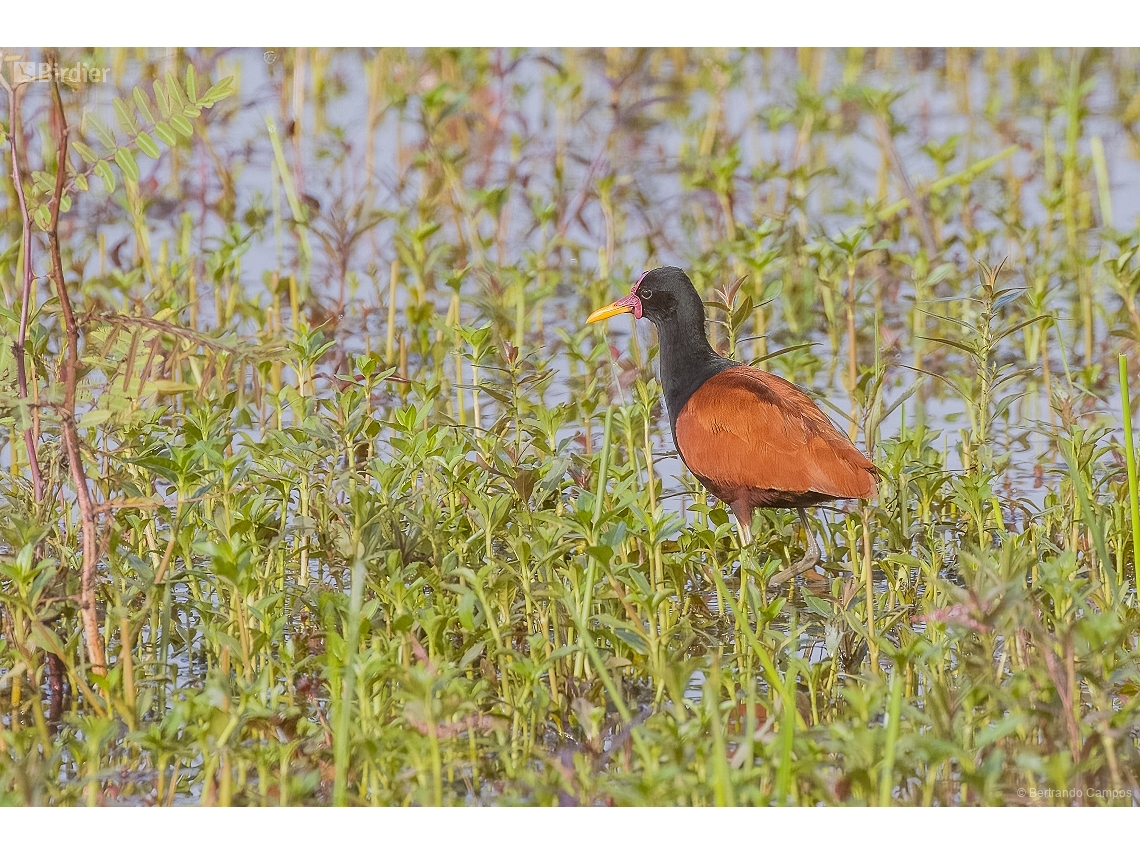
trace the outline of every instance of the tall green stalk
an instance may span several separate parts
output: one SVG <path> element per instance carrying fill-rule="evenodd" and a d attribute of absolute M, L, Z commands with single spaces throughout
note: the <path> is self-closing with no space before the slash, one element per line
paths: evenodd
<path fill-rule="evenodd" d="M 879 781 L 879 806 L 890 806 L 894 779 L 894 767 L 899 729 L 899 718 L 901 714 L 903 679 L 899 674 L 899 665 L 896 661 L 891 673 L 890 682 L 891 693 L 883 760 Z"/>
<path fill-rule="evenodd" d="M 1125 354 L 1120 354 L 1118 359 L 1120 392 L 1122 408 L 1123 438 L 1127 472 L 1133 548 L 1133 560 L 1134 572 L 1140 573 L 1140 486 L 1138 482 L 1135 442 L 1131 421 L 1131 401 L 1128 380 L 1128 362 Z"/>
<path fill-rule="evenodd" d="M 334 732 L 334 777 L 333 802 L 335 806 L 345 806 L 347 802 L 347 777 L 350 741 L 349 734 L 355 687 L 355 660 L 359 637 L 359 627 L 363 598 L 365 571 L 362 555 L 362 546 L 358 541 L 356 557 L 351 566 L 351 591 L 345 639 L 346 644 L 341 697 Z"/>

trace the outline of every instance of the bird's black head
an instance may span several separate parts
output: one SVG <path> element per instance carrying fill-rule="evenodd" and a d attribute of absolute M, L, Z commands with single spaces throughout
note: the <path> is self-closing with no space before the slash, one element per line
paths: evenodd
<path fill-rule="evenodd" d="M 629 295 L 595 312 L 588 318 L 588 322 L 594 322 L 628 312 L 639 318 L 644 317 L 650 320 L 661 330 L 676 325 L 693 328 L 703 332 L 704 310 L 703 304 L 693 285 L 683 270 L 677 267 L 662 267 L 644 273 L 633 286 Z"/>
<path fill-rule="evenodd" d="M 595 312 L 588 319 L 588 323 L 631 312 L 637 318 L 645 317 L 653 322 L 658 331 L 661 382 L 670 416 L 671 427 L 675 427 L 677 417 L 693 392 L 714 374 L 736 364 L 716 353 L 709 345 L 704 328 L 704 307 L 699 295 L 684 271 L 676 267 L 661 267 L 643 274 L 633 286 L 629 295 Z"/>

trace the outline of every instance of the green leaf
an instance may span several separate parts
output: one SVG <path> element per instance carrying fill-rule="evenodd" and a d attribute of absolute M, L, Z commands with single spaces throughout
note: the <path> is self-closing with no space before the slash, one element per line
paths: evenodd
<path fill-rule="evenodd" d="M 754 366 L 782 355 L 799 350 L 816 346 L 818 342 L 811 341 L 789 346 L 769 353 L 755 359 L 750 364 Z"/>
<path fill-rule="evenodd" d="M 974 352 L 969 346 L 940 337 L 919 335 L 914 337 L 925 340 L 937 342 L 959 350 L 968 354 L 973 354 Z"/>
<path fill-rule="evenodd" d="M 161 114 L 165 119 L 169 119 L 172 109 L 164 88 L 161 81 L 155 80 L 152 85 L 155 97 L 155 100 Z"/>
<path fill-rule="evenodd" d="M 196 73 L 193 65 L 189 64 L 186 69 L 185 90 L 189 100 L 192 102 L 197 100 L 196 90 L 197 86 Z"/>
<path fill-rule="evenodd" d="M 65 650 L 65 646 L 57 635 L 47 626 L 40 621 L 36 621 L 32 624 L 30 634 L 37 647 L 51 651 L 57 654 L 63 654 Z"/>
<path fill-rule="evenodd" d="M 993 411 L 997 417 L 1003 416 L 1010 405 L 1016 400 L 1025 395 L 1027 390 L 1020 390 L 1007 395 L 996 402 L 993 406 Z"/>
<path fill-rule="evenodd" d="M 172 395 L 187 392 L 197 391 L 198 386 L 194 384 L 169 380 L 156 380 L 151 383 L 158 394 Z"/>
<path fill-rule="evenodd" d="M 972 332 L 975 336 L 979 335 L 979 331 L 972 325 L 962 320 L 951 317 L 929 312 L 916 306 L 916 311 L 935 319 L 948 323 L 955 324 Z"/>
<path fill-rule="evenodd" d="M 485 642 L 479 642 L 466 651 L 458 663 L 458 669 L 462 671 L 479 657 L 485 649 Z"/>
<path fill-rule="evenodd" d="M 137 134 L 138 130 L 127 104 L 120 98 L 114 98 L 114 111 L 121 127 L 125 133 L 132 136 Z"/>
<path fill-rule="evenodd" d="M 1042 320 L 1052 320 L 1051 316 L 1047 314 L 1041 314 L 1025 320 L 1009 328 L 999 331 L 993 340 L 994 344 L 1025 327 Z"/>
<path fill-rule="evenodd" d="M 926 287 L 931 287 L 940 283 L 957 271 L 956 266 L 950 263 L 943 263 L 934 269 L 925 281 Z"/>
<path fill-rule="evenodd" d="M 152 159 L 156 160 L 161 156 L 161 152 L 157 144 L 151 136 L 145 132 L 141 132 L 137 138 L 136 142 L 140 151 Z"/>
<path fill-rule="evenodd" d="M 1133 329 L 1125 327 L 1112 328 L 1108 333 L 1110 337 L 1126 338 L 1140 342 L 1140 335 Z"/>
<path fill-rule="evenodd" d="M 41 230 L 48 231 L 50 227 L 50 214 L 46 204 L 41 204 L 36 209 L 33 215 L 34 220 Z"/>
<path fill-rule="evenodd" d="M 193 128 L 189 121 L 182 115 L 175 114 L 170 117 L 170 124 L 179 134 L 188 139 L 193 136 Z"/>
<path fill-rule="evenodd" d="M 614 551 L 609 545 L 599 545 L 597 546 L 590 546 L 586 547 L 585 552 L 602 566 L 609 566 L 614 555 Z"/>
<path fill-rule="evenodd" d="M 115 153 L 115 161 L 119 166 L 123 173 L 125 178 L 137 182 L 140 176 L 139 170 L 133 154 L 126 148 L 119 148 Z"/>
<path fill-rule="evenodd" d="M 998 292 L 995 296 L 996 298 L 993 305 L 993 310 L 996 311 L 1001 309 L 1010 304 L 1015 302 L 1028 292 L 1024 289 L 1016 288 L 1014 289 L 1009 289 Z"/>
<path fill-rule="evenodd" d="M 110 409 L 97 408 L 89 411 L 83 414 L 78 421 L 77 426 L 80 429 L 84 429 L 94 427 L 105 422 L 111 417 L 112 413 Z"/>
<path fill-rule="evenodd" d="M 106 161 L 101 161 L 95 165 L 94 170 L 95 174 L 99 176 L 104 186 L 105 191 L 109 194 L 113 193 L 116 186 L 114 175 Z"/>
<path fill-rule="evenodd" d="M 176 77 L 171 71 L 167 71 L 165 78 L 167 95 L 169 97 L 172 110 L 176 110 L 180 111 L 185 107 L 187 100 Z"/>
<path fill-rule="evenodd" d="M 86 163 L 91 164 L 98 162 L 99 158 L 97 154 L 90 147 L 79 141 L 73 141 L 72 147 Z"/>
<path fill-rule="evenodd" d="M 202 106 L 212 107 L 216 103 L 232 95 L 234 91 L 233 85 L 234 77 L 229 76 L 210 87 L 198 102 Z"/>
<path fill-rule="evenodd" d="M 734 329 L 739 329 L 752 311 L 753 305 L 751 298 L 745 295 L 740 304 L 732 314 L 732 325 Z"/>
<path fill-rule="evenodd" d="M 150 108 L 150 103 L 146 94 L 140 87 L 136 86 L 133 91 L 134 100 L 140 115 L 146 124 L 153 125 L 155 121 Z"/>
<path fill-rule="evenodd" d="M 960 385 L 945 375 L 919 368 L 914 366 L 907 365 L 902 366 L 922 374 L 939 380 L 947 384 L 958 393 L 960 397 L 965 398 L 970 397 L 963 389 Z"/>
<path fill-rule="evenodd" d="M 61 198 L 60 203 L 60 212 L 65 213 L 69 211 L 71 207 L 71 197 L 65 193 Z"/>
<path fill-rule="evenodd" d="M 1062 439 L 1060 443 L 1061 452 L 1069 472 L 1071 482 L 1075 490 L 1079 510 L 1091 535 L 1103 568 L 1113 567 L 1108 555 L 1104 534 L 1104 528 L 1098 524 L 1093 502 L 1090 498 L 1086 483 L 1083 477 L 1071 442 Z"/>
<path fill-rule="evenodd" d="M 86 191 L 90 188 L 86 177 L 83 173 L 77 173 L 74 178 L 75 187 L 82 192 Z"/>
<path fill-rule="evenodd" d="M 407 614 L 403 614 L 396 618 L 391 624 L 391 630 L 395 632 L 405 632 L 411 629 L 415 622 L 414 616 Z"/>
<path fill-rule="evenodd" d="M 638 635 L 629 629 L 619 627 L 613 630 L 614 635 L 639 654 L 644 655 L 648 654 L 648 647 L 644 640 Z"/>
<path fill-rule="evenodd" d="M 960 302 L 972 302 L 982 304 L 984 301 L 978 298 L 965 295 L 952 295 L 938 298 L 929 298 L 919 301 L 922 303 L 937 303 Z"/>
<path fill-rule="evenodd" d="M 827 618 L 831 616 L 832 610 L 828 601 L 815 597 L 804 591 L 803 595 L 805 603 L 809 610 L 822 617 Z"/>
<path fill-rule="evenodd" d="M 153 455 L 148 455 L 142 457 L 128 458 L 126 462 L 140 467 L 148 471 L 155 473 L 171 482 L 177 482 L 179 473 L 169 458 Z"/>
<path fill-rule="evenodd" d="M 114 149 L 117 145 L 114 135 L 112 130 L 95 115 L 92 113 L 86 116 L 87 120 L 90 124 L 96 136 L 103 145 L 108 149 Z"/>
<path fill-rule="evenodd" d="M 155 134 L 169 147 L 175 147 L 177 144 L 177 138 L 173 130 L 170 125 L 164 122 L 160 122 L 155 125 L 154 130 Z"/>
<path fill-rule="evenodd" d="M 474 632 L 475 628 L 474 617 L 474 611 L 476 598 L 474 593 L 468 588 L 459 600 L 457 608 L 457 612 L 461 625 L 469 632 Z"/>

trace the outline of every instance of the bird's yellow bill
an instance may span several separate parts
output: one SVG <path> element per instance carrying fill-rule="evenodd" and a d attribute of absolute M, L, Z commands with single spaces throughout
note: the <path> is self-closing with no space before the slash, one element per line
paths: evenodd
<path fill-rule="evenodd" d="M 618 315 L 624 313 L 628 313 L 632 312 L 632 306 L 628 305 L 623 305 L 621 301 L 617 301 L 608 305 L 593 312 L 587 319 L 587 323 L 592 323 L 604 320 Z"/>
<path fill-rule="evenodd" d="M 623 313 L 636 313 L 633 299 L 627 296 L 593 312 L 587 319 L 587 323 L 592 323 L 610 318 Z"/>

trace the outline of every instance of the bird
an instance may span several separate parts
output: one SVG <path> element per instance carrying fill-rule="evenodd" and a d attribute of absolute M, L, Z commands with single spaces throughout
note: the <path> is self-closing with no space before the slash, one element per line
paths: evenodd
<path fill-rule="evenodd" d="M 742 549 L 752 541 L 751 526 L 756 509 L 796 508 L 809 542 L 804 558 L 770 578 L 769 584 L 780 585 L 818 564 L 822 556 L 810 526 L 806 509 L 824 502 L 845 499 L 874 499 L 880 475 L 873 463 L 831 421 L 804 391 L 781 377 L 719 355 L 709 344 L 705 331 L 705 307 L 690 279 L 680 267 L 661 267 L 642 273 L 627 296 L 593 312 L 586 321 L 592 324 L 625 313 L 650 320 L 658 331 L 660 376 L 674 444 L 688 470 L 712 494 L 729 506 L 737 520 Z"/>

